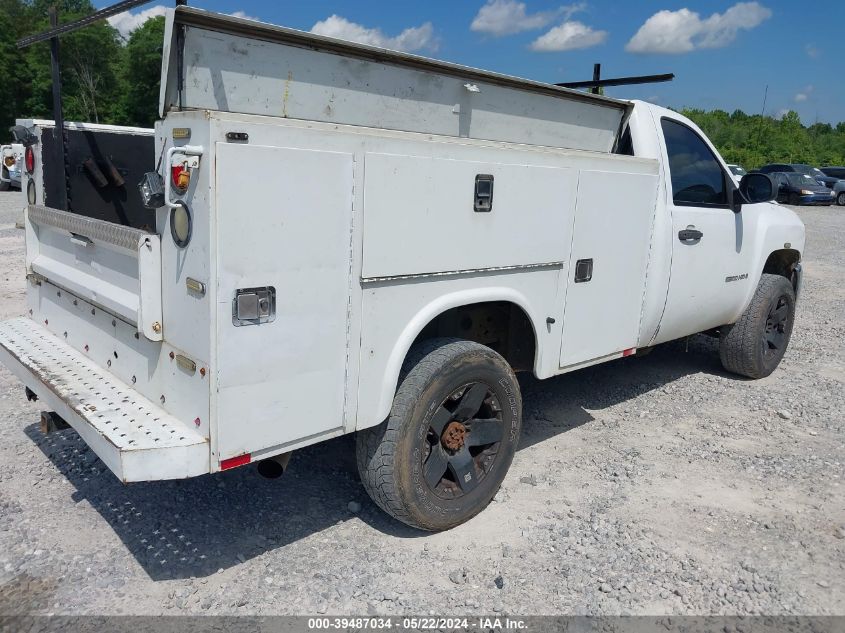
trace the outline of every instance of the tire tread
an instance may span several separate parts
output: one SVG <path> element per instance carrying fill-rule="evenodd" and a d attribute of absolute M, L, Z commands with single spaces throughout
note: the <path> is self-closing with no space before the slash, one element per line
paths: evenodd
<path fill-rule="evenodd" d="M 773 294 L 778 293 L 785 289 L 784 284 L 792 294 L 792 287 L 787 279 L 779 275 L 763 273 L 751 302 L 737 322 L 723 329 L 720 335 L 720 359 L 724 368 L 728 371 L 751 378 L 761 378 L 771 374 L 776 365 L 769 371 L 758 362 L 756 351 L 760 334 L 767 316 L 765 309 Z"/>
<path fill-rule="evenodd" d="M 442 337 L 424 341 L 411 348 L 400 371 L 398 386 L 389 417 L 382 424 L 357 432 L 356 445 L 356 461 L 363 486 L 375 503 L 388 514 L 408 525 L 423 530 L 434 529 L 417 518 L 404 503 L 398 490 L 396 473 L 397 445 L 402 426 L 410 416 L 417 402 L 418 395 L 433 378 L 449 363 L 457 357 L 476 352 L 491 353 L 490 349 L 480 344 L 462 339 Z"/>

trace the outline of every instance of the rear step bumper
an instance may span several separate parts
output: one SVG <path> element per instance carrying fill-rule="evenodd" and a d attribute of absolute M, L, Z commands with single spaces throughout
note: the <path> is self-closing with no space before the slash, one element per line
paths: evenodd
<path fill-rule="evenodd" d="M 208 473 L 210 465 L 209 445 L 206 439 L 94 363 L 29 318 L 16 318 L 0 323 L 0 361 L 7 367 L 49 407 L 69 423 L 118 478 L 125 482 L 187 478 Z"/>

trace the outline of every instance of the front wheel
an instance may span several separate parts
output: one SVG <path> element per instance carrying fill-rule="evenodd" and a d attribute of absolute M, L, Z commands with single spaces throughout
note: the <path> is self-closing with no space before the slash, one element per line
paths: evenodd
<path fill-rule="evenodd" d="M 723 367 L 728 371 L 752 378 L 762 378 L 768 376 L 776 369 L 784 355 L 791 336 L 795 311 L 795 294 L 791 282 L 780 275 L 763 274 L 750 304 L 737 322 L 722 329 L 720 333 L 720 356 Z"/>
<path fill-rule="evenodd" d="M 363 485 L 376 504 L 396 519 L 416 528 L 432 531 L 449 529 L 468 520 L 486 507 L 498 490 L 513 459 L 521 429 L 521 396 L 518 383 L 510 366 L 498 353 L 478 343 L 453 339 L 434 339 L 414 346 L 406 359 L 389 418 L 379 426 L 359 432 L 356 444 L 357 462 Z"/>
<path fill-rule="evenodd" d="M 841 191 L 837 196 L 836 201 L 837 205 L 841 206 L 845 206 L 845 191 Z"/>
<path fill-rule="evenodd" d="M 795 206 L 801 205 L 801 201 L 799 195 L 795 193 L 790 193 L 788 197 L 788 204 Z"/>

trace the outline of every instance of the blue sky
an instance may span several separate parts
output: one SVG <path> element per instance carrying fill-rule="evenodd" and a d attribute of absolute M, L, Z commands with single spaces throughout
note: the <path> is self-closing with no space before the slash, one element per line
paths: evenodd
<path fill-rule="evenodd" d="M 607 93 L 616 97 L 644 99 L 673 107 L 685 106 L 761 112 L 765 86 L 769 85 L 766 113 L 774 116 L 793 108 L 804 123 L 845 121 L 845 0 L 817 0 L 809 4 L 791 0 L 761 0 L 754 2 L 711 0 L 594 0 L 563 2 L 540 0 L 431 0 L 427 2 L 358 0 L 191 0 L 190 5 L 220 12 L 239 14 L 280 25 L 384 45 L 450 61 L 549 82 L 591 79 L 593 62 L 601 62 L 603 77 L 674 72 L 677 78 L 671 83 L 613 88 Z M 112 21 L 124 31 L 164 8 L 152 2 L 130 15 Z"/>

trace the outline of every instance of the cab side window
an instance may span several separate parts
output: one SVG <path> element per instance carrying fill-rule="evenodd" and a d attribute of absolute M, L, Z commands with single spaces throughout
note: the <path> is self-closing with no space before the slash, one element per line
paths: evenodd
<path fill-rule="evenodd" d="M 726 206 L 728 202 L 728 195 L 724 173 L 719 163 L 705 142 L 693 130 L 682 124 L 668 119 L 662 119 L 662 126 L 669 162 L 674 204 L 681 206 Z"/>

